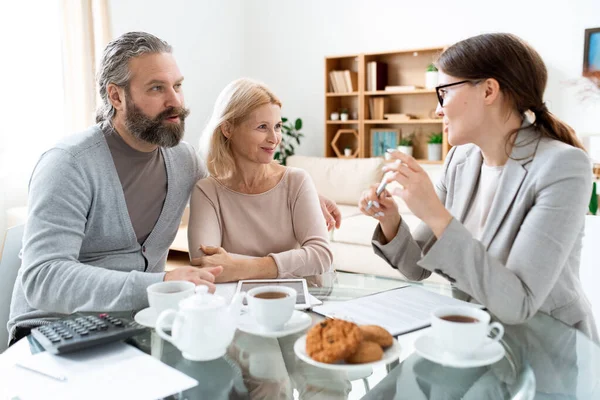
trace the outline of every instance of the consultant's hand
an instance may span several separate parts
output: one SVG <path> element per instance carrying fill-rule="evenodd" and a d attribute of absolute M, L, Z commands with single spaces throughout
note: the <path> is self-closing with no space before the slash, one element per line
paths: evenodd
<path fill-rule="evenodd" d="M 214 284 L 216 277 L 222 273 L 223 269 L 222 267 L 215 267 L 200 269 L 191 266 L 187 267 L 180 267 L 166 273 L 164 277 L 164 281 L 182 280 L 191 282 L 197 285 L 205 285 L 209 287 L 209 292 L 214 293 L 216 287 Z"/>
<path fill-rule="evenodd" d="M 340 211 L 335 202 L 331 200 L 326 197 L 319 195 L 319 199 L 321 208 L 327 224 L 328 232 L 334 227 L 339 229 L 341 225 L 342 216 Z"/>
<path fill-rule="evenodd" d="M 392 196 L 387 190 L 384 190 L 378 198 L 376 192 L 377 185 L 373 185 L 371 188 L 363 192 L 359 201 L 359 208 L 362 213 L 378 220 L 381 225 L 382 231 L 388 242 L 391 241 L 396 234 L 401 220 L 397 205 Z M 373 206 L 368 207 L 369 202 L 371 202 Z"/>
<path fill-rule="evenodd" d="M 441 202 L 428 175 L 418 162 L 414 158 L 399 151 L 394 151 L 390 153 L 395 161 L 384 166 L 383 170 L 386 174 L 386 179 L 388 182 L 395 181 L 402 185 L 403 189 L 396 189 L 393 194 L 399 196 L 404 200 L 411 212 L 429 226 L 437 237 L 441 235 L 452 219 L 451 215 Z"/>
<path fill-rule="evenodd" d="M 198 266 L 201 270 L 213 268 L 217 266 L 222 267 L 222 271 L 219 275 L 215 282 L 219 283 L 224 282 L 231 282 L 239 279 L 237 267 L 235 259 L 228 254 L 228 252 L 221 247 L 205 246 L 201 245 L 200 249 L 205 255 L 191 260 L 191 265 Z"/>

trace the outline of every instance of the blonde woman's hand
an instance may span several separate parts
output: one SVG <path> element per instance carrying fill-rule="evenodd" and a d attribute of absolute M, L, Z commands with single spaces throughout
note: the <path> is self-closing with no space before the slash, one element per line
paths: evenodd
<path fill-rule="evenodd" d="M 235 281 L 239 280 L 239 270 L 234 258 L 229 255 L 228 252 L 221 247 L 205 246 L 201 245 L 200 249 L 205 255 L 191 260 L 191 264 L 202 269 L 209 269 L 218 266 L 222 267 L 222 272 L 216 277 L 215 282 L 219 283 Z"/>
<path fill-rule="evenodd" d="M 396 189 L 393 194 L 402 198 L 412 213 L 428 225 L 437 237 L 440 237 L 443 232 L 450 222 L 453 217 L 440 201 L 428 174 L 414 158 L 399 151 L 394 151 L 389 153 L 395 161 L 384 166 L 383 169 L 388 182 L 395 181 L 402 185 L 402 189 Z"/>
<path fill-rule="evenodd" d="M 378 198 L 376 194 L 377 185 L 373 185 L 371 188 L 363 192 L 359 201 L 359 208 L 362 213 L 376 219 L 380 222 L 382 231 L 388 242 L 391 241 L 396 234 L 401 220 L 397 204 L 390 193 L 385 189 Z M 372 207 L 368 207 L 369 202 L 372 202 Z"/>
<path fill-rule="evenodd" d="M 221 266 L 225 269 L 234 265 L 234 260 L 222 247 L 218 247 L 208 246 L 201 245 L 199 249 L 204 253 L 204 256 L 198 257 L 191 260 L 191 265 L 201 267 L 210 267 Z"/>
<path fill-rule="evenodd" d="M 324 196 L 319 195 L 319 200 L 322 212 L 326 221 L 327 226 L 327 230 L 330 231 L 334 228 L 339 228 L 341 224 L 341 213 L 335 202 L 331 200 Z"/>

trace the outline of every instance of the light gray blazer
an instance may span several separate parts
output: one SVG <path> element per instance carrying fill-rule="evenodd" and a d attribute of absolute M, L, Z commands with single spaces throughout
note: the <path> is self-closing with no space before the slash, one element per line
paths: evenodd
<path fill-rule="evenodd" d="M 436 185 L 436 193 L 454 218 L 438 240 L 426 224 L 421 223 L 412 235 L 406 223 L 402 221 L 396 237 L 386 245 L 379 225 L 374 234 L 372 244 L 376 253 L 411 280 L 423 280 L 435 272 L 446 277 L 456 287 L 487 307 L 490 312 L 507 324 L 522 323 L 540 310 L 582 331 L 592 338 L 598 340 L 590 305 L 583 292 L 579 277 L 579 268 L 585 217 L 591 193 L 591 163 L 584 151 L 560 142 L 543 137 L 531 126 L 520 131 L 510 158 L 506 164 L 481 239 L 477 241 L 462 224 L 476 192 L 483 158 L 480 149 L 474 145 L 456 146 L 449 152 L 441 179 Z"/>

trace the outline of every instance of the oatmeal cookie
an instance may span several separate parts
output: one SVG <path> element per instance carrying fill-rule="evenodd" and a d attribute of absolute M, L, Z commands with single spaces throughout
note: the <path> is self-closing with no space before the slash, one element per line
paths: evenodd
<path fill-rule="evenodd" d="M 379 326 L 375 325 L 364 325 L 359 327 L 363 335 L 363 339 L 367 341 L 372 341 L 377 343 L 383 348 L 390 347 L 393 343 L 393 336 L 385 329 Z"/>
<path fill-rule="evenodd" d="M 317 324 L 311 328 L 307 334 L 306 343 L 306 351 L 311 358 L 317 361 L 327 363 L 334 363 L 338 361 L 343 360 L 352 355 L 357 349 L 362 339 L 362 332 L 356 324 L 342 320 L 336 319 L 328 319 Z"/>
<path fill-rule="evenodd" d="M 376 361 L 380 360 L 383 356 L 383 349 L 378 343 L 366 340 L 361 342 L 356 352 L 350 357 L 346 358 L 346 362 L 352 364 L 356 364 L 367 363 Z"/>

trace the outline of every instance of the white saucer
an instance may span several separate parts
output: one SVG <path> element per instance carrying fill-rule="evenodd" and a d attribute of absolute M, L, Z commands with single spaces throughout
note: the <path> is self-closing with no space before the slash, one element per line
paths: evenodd
<path fill-rule="evenodd" d="M 304 335 L 295 342 L 294 347 L 295 354 L 302 360 L 307 363 L 318 367 L 331 370 L 348 371 L 346 372 L 365 370 L 366 367 L 369 367 L 382 364 L 386 364 L 386 365 L 399 359 L 401 352 L 401 347 L 396 339 L 393 340 L 393 345 L 385 349 L 382 359 L 371 363 L 355 364 L 348 364 L 343 361 L 335 364 L 322 363 L 312 359 L 306 352 L 306 335 Z"/>
<path fill-rule="evenodd" d="M 472 355 L 468 358 L 461 357 L 445 351 L 439 348 L 433 337 L 429 335 L 423 335 L 415 341 L 414 345 L 416 353 L 422 357 L 436 363 L 446 366 L 458 368 L 470 368 L 484 366 L 492 364 L 502 359 L 505 354 L 505 350 L 503 346 L 496 341 L 492 341 L 491 339 Z"/>
<path fill-rule="evenodd" d="M 312 318 L 306 313 L 295 310 L 292 315 L 289 321 L 284 325 L 284 329 L 277 331 L 273 331 L 267 330 L 259 325 L 249 311 L 241 316 L 238 325 L 238 329 L 244 332 L 259 336 L 274 338 L 278 338 L 300 332 L 311 326 L 312 322 Z"/>
<path fill-rule="evenodd" d="M 151 328 L 155 328 L 156 322 L 158 315 L 155 310 L 149 307 L 139 311 L 135 314 L 134 319 L 138 324 Z M 171 330 L 172 326 L 173 318 L 171 317 L 169 322 L 168 320 L 163 329 Z"/>

